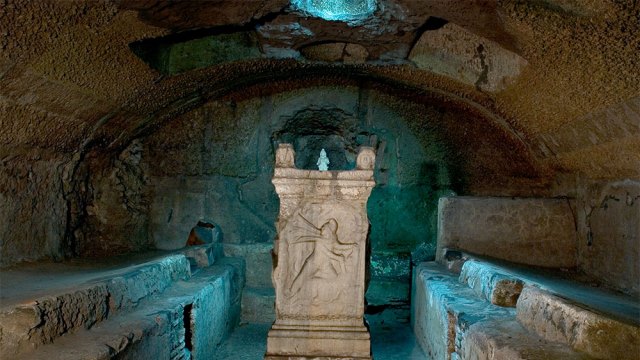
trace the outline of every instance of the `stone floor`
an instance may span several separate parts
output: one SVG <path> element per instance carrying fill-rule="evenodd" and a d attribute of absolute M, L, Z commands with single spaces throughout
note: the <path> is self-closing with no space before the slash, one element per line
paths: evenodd
<path fill-rule="evenodd" d="M 382 321 L 380 316 L 369 316 L 372 340 L 372 348 L 374 360 L 429 360 L 418 345 L 408 322 L 388 321 Z M 272 324 L 249 324 L 245 323 L 236 328 L 230 338 L 223 344 L 217 360 L 261 360 L 265 352 L 267 333 Z"/>

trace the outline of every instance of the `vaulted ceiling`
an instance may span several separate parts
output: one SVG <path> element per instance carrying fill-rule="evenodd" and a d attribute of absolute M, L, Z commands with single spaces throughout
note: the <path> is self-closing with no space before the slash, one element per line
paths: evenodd
<path fill-rule="evenodd" d="M 450 108 L 475 119 L 491 122 L 502 134 L 469 131 L 472 138 L 506 136 L 519 146 L 512 151 L 523 154 L 542 173 L 581 173 L 600 180 L 640 176 L 640 3 L 636 0 L 542 0 L 538 1 L 492 0 L 380 0 L 373 17 L 355 22 L 325 21 L 291 8 L 287 0 L 224 0 L 194 1 L 146 0 L 118 1 L 0 0 L 0 160 L 82 153 L 88 148 L 110 149 L 126 146 L 132 139 L 153 132 L 168 121 L 210 100 L 241 93 L 246 97 L 323 84 L 355 83 L 404 94 L 413 100 Z M 458 146 L 466 146 L 464 138 L 460 138 Z M 484 161 L 494 161 L 488 153 Z"/>

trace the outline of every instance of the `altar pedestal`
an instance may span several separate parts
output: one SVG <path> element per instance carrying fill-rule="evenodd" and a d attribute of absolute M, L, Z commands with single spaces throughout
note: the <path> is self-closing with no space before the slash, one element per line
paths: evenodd
<path fill-rule="evenodd" d="M 373 179 L 373 169 L 375 154 L 371 148 L 362 148 L 357 159 L 357 169 L 350 171 L 325 171 L 301 170 L 294 167 L 294 153 L 291 145 L 283 144 L 277 149 L 275 174 L 272 181 L 280 198 L 280 211 L 277 225 L 278 235 L 274 245 L 274 268 L 272 276 L 276 294 L 276 320 L 269 332 L 265 359 L 371 359 L 369 330 L 364 326 L 364 303 L 368 224 L 366 206 L 367 200 L 375 183 Z"/>

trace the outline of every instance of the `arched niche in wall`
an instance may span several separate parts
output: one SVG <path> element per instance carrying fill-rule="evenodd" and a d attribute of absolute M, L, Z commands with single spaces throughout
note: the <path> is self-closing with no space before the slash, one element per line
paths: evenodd
<path fill-rule="evenodd" d="M 373 251 L 409 252 L 422 245 L 432 252 L 436 234 L 437 199 L 440 195 L 452 193 L 446 149 L 439 135 L 429 131 L 416 134 L 408 123 L 431 122 L 436 124 L 437 120 L 420 118 L 431 115 L 417 112 L 403 113 L 407 108 L 402 100 L 367 89 L 355 87 L 323 87 L 306 89 L 294 95 L 289 93 L 273 96 L 271 100 L 271 118 L 282 127 L 272 134 L 274 146 L 282 142 L 293 143 L 297 156 L 296 167 L 313 169 L 321 147 L 325 147 L 334 166 L 330 166 L 330 170 L 346 170 L 354 167 L 358 146 L 373 146 L 377 153 L 375 176 L 377 184 L 369 200 L 368 211 L 372 227 L 371 234 Z"/>
<path fill-rule="evenodd" d="M 353 114 L 346 112 L 342 109 L 329 107 L 325 108 L 310 107 L 299 111 L 284 120 L 283 128 L 272 136 L 274 143 L 289 143 L 293 145 L 296 153 L 296 167 L 302 169 L 318 169 L 317 162 L 320 152 L 324 149 L 330 161 L 328 170 L 350 170 L 355 168 L 355 161 L 358 144 L 357 139 L 357 119 Z"/>

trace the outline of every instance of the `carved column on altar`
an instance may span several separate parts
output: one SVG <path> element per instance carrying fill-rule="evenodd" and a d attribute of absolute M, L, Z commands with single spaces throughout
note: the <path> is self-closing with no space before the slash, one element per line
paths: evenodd
<path fill-rule="evenodd" d="M 375 154 L 372 148 L 361 148 L 357 158 L 357 169 L 349 171 L 321 171 L 296 169 L 294 163 L 295 155 L 291 144 L 281 144 L 277 150 L 275 173 L 272 181 L 280 198 L 280 209 L 277 227 L 278 235 L 274 245 L 274 268 L 272 277 L 276 292 L 276 319 L 269 332 L 265 359 L 371 359 L 370 336 L 364 322 L 365 275 L 367 262 L 367 238 L 369 227 L 366 206 L 371 191 L 375 184 L 373 177 Z"/>

